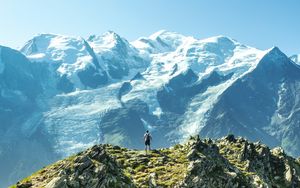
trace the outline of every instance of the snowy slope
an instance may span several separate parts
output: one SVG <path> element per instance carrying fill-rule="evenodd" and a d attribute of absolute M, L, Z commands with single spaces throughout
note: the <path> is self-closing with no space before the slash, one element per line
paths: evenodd
<path fill-rule="evenodd" d="M 49 62 L 55 64 L 59 64 L 60 66 L 57 71 L 61 74 L 72 74 L 72 72 L 82 69 L 93 60 L 91 56 L 87 50 L 85 44 L 84 39 L 63 36 L 51 34 L 41 34 L 36 36 L 32 39 L 28 41 L 25 45 L 20 51 L 26 55 L 32 61 Z"/>
<path fill-rule="evenodd" d="M 59 35 L 49 34 L 41 34 L 36 36 L 32 39 L 27 42 L 24 47 L 19 50 L 24 54 L 33 62 L 48 63 L 50 71 L 56 73 L 59 78 L 57 80 L 57 88 L 59 91 L 61 86 L 66 88 L 67 83 L 69 85 L 70 89 L 63 91 L 68 92 L 78 89 L 93 88 L 107 83 L 107 77 L 106 73 L 101 66 L 98 61 L 93 51 L 86 41 L 79 37 L 71 37 Z"/>
<path fill-rule="evenodd" d="M 99 36 L 94 35 L 89 37 L 87 41 L 93 49 L 97 56 L 99 60 L 103 65 L 109 76 L 113 79 L 127 79 L 132 77 L 139 72 L 145 70 L 150 62 L 146 58 L 142 58 L 139 51 L 134 47 L 125 39 L 121 37 L 117 34 L 111 31 L 109 31 Z"/>
<path fill-rule="evenodd" d="M 36 161 L 37 159 L 27 154 L 39 151 L 43 158 L 38 164 L 45 164 L 53 160 L 70 155 L 96 143 L 110 143 L 122 145 L 132 148 L 144 148 L 140 137 L 146 129 L 150 129 L 154 138 L 153 147 L 165 147 L 183 140 L 194 134 L 211 137 L 219 137 L 229 133 L 245 136 L 253 140 L 261 140 L 272 146 L 281 145 L 292 154 L 297 155 L 299 136 L 298 126 L 299 96 L 297 92 L 300 79 L 297 75 L 299 67 L 291 61 L 277 48 L 262 50 L 244 45 L 235 40 L 225 36 L 217 36 L 205 39 L 200 39 L 163 30 L 131 42 L 110 31 L 103 34 L 90 36 L 88 39 L 50 34 L 41 34 L 28 41 L 20 51 L 25 55 L 15 51 L 8 53 L 6 48 L 0 48 L 0 77 L 5 74 L 11 79 L 0 79 L 1 105 L 12 101 L 10 96 L 25 101 L 24 106 L 34 104 L 34 109 L 24 116 L 16 109 L 14 114 L 0 107 L 0 119 L 10 113 L 5 129 L 0 129 L 4 136 L 0 143 L 3 148 L 9 148 L 13 145 L 20 149 L 30 145 L 28 152 L 23 151 L 12 159 L 20 161 L 12 166 L 6 166 L 4 174 L 11 169 L 25 169 L 17 175 L 11 170 L 15 179 L 34 169 L 27 163 L 20 167 L 26 157 Z M 17 78 L 25 78 L 27 86 L 38 85 L 38 90 L 22 88 Z M 35 91 L 33 101 L 26 102 L 26 92 L 31 96 L 30 91 Z M 11 120 L 19 118 L 19 122 L 13 126 Z M 15 78 L 13 71 L 22 76 Z M 11 154 L 9 151 L 5 159 L 9 159 Z M 8 85 L 11 89 L 6 93 Z M 14 69 L 7 69 L 8 65 Z M 295 145 L 296 149 L 290 146 Z"/>
<path fill-rule="evenodd" d="M 191 37 L 187 37 L 177 33 L 163 30 L 162 30 L 155 33 L 148 37 L 142 37 L 137 40 L 132 42 L 132 45 L 139 49 L 144 55 L 154 54 L 175 51 L 177 47 L 181 45 L 183 41 L 189 39 L 187 38 L 194 39 Z"/>
<path fill-rule="evenodd" d="M 143 58 L 141 58 L 138 50 L 136 49 L 125 40 L 115 33 L 110 31 L 99 36 L 90 36 L 86 41 L 82 38 L 50 34 L 41 34 L 28 41 L 20 51 L 26 55 L 32 62 L 39 63 L 47 63 L 52 74 L 57 75 L 56 81 L 57 89 L 67 93 L 75 90 L 92 89 L 117 81 L 123 78 L 128 78 L 133 76 L 146 68 L 149 62 Z M 61 88 L 68 88 L 64 90 Z"/>
<path fill-rule="evenodd" d="M 155 126 L 156 122 L 164 118 L 169 121 L 166 115 L 170 113 L 180 117 L 180 122 L 177 122 L 176 128 L 171 133 L 170 142 L 184 139 L 190 135 L 199 133 L 206 124 L 206 115 L 217 101 L 220 95 L 238 79 L 254 69 L 259 61 L 268 51 L 263 51 L 243 45 L 232 39 L 224 36 L 218 36 L 202 40 L 184 36 L 173 32 L 160 31 L 152 35 L 130 43 L 112 31 L 99 36 L 91 36 L 87 41 L 95 53 L 99 62 L 110 78 L 117 83 L 99 90 L 92 90 L 84 95 L 77 93 L 57 96 L 50 102 L 51 110 L 44 113 L 47 131 L 62 132 L 62 136 L 57 136 L 57 140 L 68 140 L 70 153 L 83 149 L 87 145 L 93 144 L 97 134 L 90 139 L 82 140 L 78 143 L 81 138 L 64 133 L 63 125 L 74 134 L 79 130 L 83 122 L 87 121 L 87 129 L 84 138 L 88 138 L 92 133 L 98 130 L 97 119 L 106 110 L 108 115 L 111 109 L 126 109 L 126 104 L 136 100 L 144 102 L 148 109 L 148 118 L 141 118 L 144 125 L 149 128 Z M 176 101 L 169 100 L 174 96 L 185 101 L 180 105 L 181 110 L 177 110 L 171 107 Z M 58 52 L 66 54 L 65 47 L 61 44 L 56 46 L 54 52 L 49 51 L 49 47 L 45 48 L 50 54 Z M 189 75 L 193 77 L 191 82 L 182 82 L 192 86 L 178 87 L 180 78 L 188 79 Z M 90 98 L 96 91 L 102 93 L 114 93 L 107 96 L 102 94 L 94 99 Z M 65 150 L 66 145 L 58 144 L 57 150 Z M 140 71 L 140 79 L 131 79 Z M 94 112 L 92 116 L 86 115 L 85 111 Z M 55 100 L 66 100 L 63 105 Z M 182 88 L 191 94 L 182 94 Z M 88 104 L 83 103 L 81 99 L 88 100 Z M 115 101 L 107 105 L 103 102 Z M 59 123 L 54 123 L 56 119 L 60 119 Z M 97 103 L 99 103 L 97 110 L 94 110 Z M 125 88 L 127 82 L 126 91 L 120 91 Z M 109 131 L 102 134 L 111 134 Z M 68 141 L 56 141 L 64 143 Z M 196 90 L 195 93 L 189 90 Z M 27 57 L 32 58 L 32 54 Z M 72 100 L 72 104 L 67 103 Z M 124 113 L 122 111 L 116 113 Z"/>
<path fill-rule="evenodd" d="M 168 37 L 166 32 L 163 32 L 161 36 L 156 33 L 155 36 L 161 38 L 166 38 L 181 39 L 176 43 L 180 46 L 173 45 L 173 51 L 166 53 L 161 53 L 152 55 L 152 61 L 150 66 L 143 74 L 145 80 L 133 82 L 133 89 L 127 95 L 122 98 L 124 101 L 136 98 L 146 101 L 150 108 L 153 114 L 160 113 L 162 112 L 156 98 L 156 92 L 173 78 L 185 72 L 190 69 L 198 76 L 198 81 L 208 76 L 214 71 L 215 71 L 222 75 L 227 75 L 233 73 L 232 78 L 226 82 L 211 88 L 204 93 L 200 93 L 198 96 L 194 96 L 192 100 L 184 114 L 184 120 L 180 126 L 180 134 L 184 135 L 184 137 L 199 132 L 204 123 L 203 120 L 205 114 L 212 106 L 217 99 L 219 95 L 237 79 L 255 67 L 258 61 L 266 52 L 243 45 L 227 37 L 221 36 L 214 37 L 203 40 L 198 40 L 191 37 L 185 37 L 185 39 L 180 35 L 176 37 L 176 33 L 169 33 Z M 136 41 L 132 43 L 135 45 Z"/>
<path fill-rule="evenodd" d="M 90 90 L 78 91 L 66 94 L 57 95 L 49 101 L 51 108 L 43 114 L 45 120 L 43 123 L 48 133 L 52 135 L 54 140 L 53 145 L 56 152 L 63 156 L 67 156 L 100 142 L 99 140 L 101 131 L 99 125 L 101 114 L 110 109 L 119 108 L 121 105 L 115 96 L 117 91 L 118 85 L 113 84 L 109 86 L 98 89 Z"/>
<path fill-rule="evenodd" d="M 57 151 L 70 151 L 64 154 L 69 154 L 82 149 L 88 145 L 93 144 L 98 134 L 92 134 L 99 131 L 97 123 L 101 114 L 112 109 L 123 109 L 126 104 L 136 100 L 143 101 L 149 109 L 148 118 L 141 118 L 144 125 L 147 127 L 155 126 L 155 122 L 159 120 L 164 113 L 168 113 L 168 109 L 161 109 L 161 101 L 157 93 L 163 88 L 168 89 L 168 83 L 180 76 L 191 70 L 197 77 L 196 83 L 201 83 L 202 80 L 208 77 L 214 72 L 224 76 L 233 74 L 230 79 L 223 83 L 212 87 L 204 93 L 200 93 L 189 97 L 184 113 L 179 114 L 183 120 L 177 127 L 175 131 L 178 135 L 174 136 L 171 140 L 175 140 L 184 138 L 191 134 L 195 134 L 201 130 L 204 115 L 215 102 L 220 94 L 238 78 L 255 66 L 258 60 L 265 52 L 249 47 L 245 46 L 227 37 L 219 36 L 203 40 L 199 40 L 192 37 L 187 37 L 171 32 L 161 31 L 150 36 L 148 40 L 154 42 L 158 38 L 168 45 L 168 49 L 162 49 L 162 46 L 156 45 L 157 51 L 162 50 L 162 53 L 148 54 L 148 58 L 142 57 L 140 46 L 135 46 L 137 41 L 129 43 L 114 32 L 107 32 L 100 36 L 91 36 L 87 41 L 95 53 L 99 62 L 108 73 L 109 77 L 113 78 L 110 70 L 110 66 L 116 67 L 117 74 L 122 76 L 122 69 L 133 70 L 131 74 L 128 72 L 123 75 L 125 77 L 120 76 L 121 82 L 118 83 L 118 79 L 114 78 L 117 83 L 98 90 L 85 91 L 66 94 L 58 95 L 49 101 L 49 110 L 44 113 L 45 119 L 43 122 L 47 131 L 52 134 L 57 131 L 55 142 Z M 47 43 L 46 53 L 66 53 L 65 49 L 71 47 L 62 47 L 62 44 L 56 46 L 55 50 L 49 48 Z M 129 81 L 129 89 L 125 93 L 121 90 L 123 81 Z M 140 72 L 140 79 L 132 79 L 137 72 Z M 83 123 L 85 124 L 87 129 L 83 133 L 81 128 Z M 44 59 L 43 61 L 49 62 L 50 60 Z M 32 54 L 27 57 L 32 58 Z M 80 136 L 76 131 L 80 131 Z M 112 134 L 108 132 L 102 134 Z M 83 50 L 86 47 L 81 46 Z M 195 117 L 194 120 L 189 117 Z M 22 50 L 26 49 L 26 45 Z M 72 38 L 72 40 L 79 41 Z"/>
<path fill-rule="evenodd" d="M 247 73 L 228 88 L 219 98 L 216 104 L 210 109 L 210 113 L 207 116 L 207 123 L 200 133 L 201 135 L 211 137 L 218 137 L 230 133 L 245 136 L 252 140 L 259 140 L 267 144 L 271 147 L 281 145 L 289 153 L 299 157 L 299 140 L 295 133 L 299 128 L 298 120 L 299 118 L 299 97 L 296 91 L 299 90 L 300 78 L 300 67 L 289 59 L 277 46 L 267 51 L 267 52 L 252 71 Z"/>
<path fill-rule="evenodd" d="M 294 55 L 290 57 L 291 60 L 298 64 L 300 63 L 300 54 L 296 55 Z"/>

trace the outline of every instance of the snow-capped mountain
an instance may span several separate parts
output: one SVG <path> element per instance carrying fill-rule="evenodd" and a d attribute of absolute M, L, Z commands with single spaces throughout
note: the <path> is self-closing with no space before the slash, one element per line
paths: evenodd
<path fill-rule="evenodd" d="M 28 57 L 33 62 L 42 64 L 43 63 L 49 67 L 52 77 L 56 77 L 54 81 L 50 78 L 55 85 L 53 86 L 58 90 L 66 93 L 77 90 L 88 89 L 94 89 L 96 88 L 126 77 L 132 77 L 132 74 L 139 71 L 143 71 L 148 62 L 140 57 L 139 53 L 129 42 L 113 32 L 110 31 L 100 36 L 91 36 L 86 40 L 79 37 L 71 37 L 52 34 L 41 34 L 28 41 L 20 51 Z"/>
<path fill-rule="evenodd" d="M 70 37 L 58 35 L 50 34 L 41 34 L 36 36 L 32 39 L 27 42 L 24 47 L 22 47 L 20 51 L 24 54 L 33 62 L 38 63 L 36 62 L 47 64 L 52 75 L 57 77 L 54 82 L 57 90 L 60 90 L 65 92 L 69 92 L 73 91 L 77 89 L 95 88 L 108 82 L 108 78 L 107 74 L 99 62 L 95 54 L 92 49 L 89 45 L 84 39 L 77 37 Z"/>
<path fill-rule="evenodd" d="M 177 33 L 165 31 L 166 30 L 162 30 L 155 33 L 148 37 L 142 37 L 137 40 L 132 42 L 133 46 L 137 48 L 144 54 L 150 55 L 151 54 L 155 54 L 168 52 L 175 51 L 177 48 L 179 46 L 186 40 L 189 38 L 192 40 L 194 38 L 190 37 L 187 37 Z"/>
<path fill-rule="evenodd" d="M 300 63 L 300 54 L 296 55 L 294 55 L 289 58 L 298 64 Z"/>
<path fill-rule="evenodd" d="M 210 110 L 209 117 L 207 118 L 205 127 L 201 130 L 200 134 L 209 137 L 218 137 L 225 134 L 232 133 L 239 135 L 244 135 L 253 140 L 259 140 L 267 144 L 272 147 L 278 145 L 280 145 L 294 155 L 299 156 L 299 141 L 295 142 L 295 134 L 299 128 L 299 103 L 297 93 L 299 89 L 300 71 L 300 67 L 293 62 L 276 47 L 272 49 L 260 60 L 255 69 L 249 72 L 235 82 L 219 97 L 218 101 Z"/>
<path fill-rule="evenodd" d="M 110 143 L 135 148 L 142 148 L 142 136 L 146 128 L 150 130 L 154 138 L 153 147 L 166 147 L 174 143 L 183 141 L 191 135 L 198 134 L 203 137 L 220 137 L 230 133 L 248 138 L 254 141 L 260 140 L 272 147 L 279 145 L 296 157 L 300 154 L 300 138 L 298 118 L 299 100 L 298 88 L 300 83 L 300 67 L 276 47 L 265 50 L 261 50 L 244 45 L 233 39 L 223 36 L 218 36 L 200 40 L 190 36 L 185 36 L 174 32 L 160 31 L 148 37 L 143 37 L 131 42 L 110 31 L 100 35 L 93 35 L 86 39 L 52 34 L 40 34 L 30 40 L 18 51 L 0 46 L 0 99 L 1 105 L 0 112 L 1 132 L 0 145 L 0 161 L 11 161 L 1 165 L 0 176 L 6 179 L 6 185 L 46 164 L 84 149 L 96 143 Z"/>
<path fill-rule="evenodd" d="M 111 31 L 99 36 L 94 35 L 89 37 L 87 41 L 92 48 L 96 54 L 100 62 L 102 63 L 110 78 L 115 80 L 118 79 L 129 79 L 133 77 L 136 72 L 143 71 L 148 66 L 149 60 L 142 58 L 139 51 L 134 47 L 125 39 L 121 37 L 117 34 Z"/>

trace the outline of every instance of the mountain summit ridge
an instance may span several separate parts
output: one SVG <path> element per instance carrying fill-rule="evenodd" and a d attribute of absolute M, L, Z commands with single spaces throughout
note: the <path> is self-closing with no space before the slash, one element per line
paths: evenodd
<path fill-rule="evenodd" d="M 44 187 L 48 188 L 79 187 L 170 187 L 222 187 L 226 188 L 237 187 L 300 187 L 300 159 L 295 159 L 286 155 L 281 148 L 275 148 L 271 150 L 265 145 L 258 143 L 252 143 L 240 137 L 236 139 L 232 134 L 217 140 L 205 139 L 202 140 L 197 137 L 192 137 L 184 144 L 178 144 L 173 147 L 154 150 L 145 155 L 145 151 L 133 150 L 107 144 L 101 145 L 96 145 L 88 149 L 70 157 L 43 168 L 30 176 L 22 180 L 12 187 L 19 188 L 27 188 Z"/>

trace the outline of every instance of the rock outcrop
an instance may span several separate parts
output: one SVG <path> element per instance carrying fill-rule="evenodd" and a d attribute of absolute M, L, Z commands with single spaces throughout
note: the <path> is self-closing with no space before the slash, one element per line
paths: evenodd
<path fill-rule="evenodd" d="M 24 188 L 33 188 L 42 187 L 49 188 L 86 187 L 90 188 L 115 187 L 191 187 L 226 187 L 230 188 L 239 187 L 289 187 L 293 188 L 300 187 L 300 159 L 295 159 L 289 156 L 280 148 L 270 149 L 265 145 L 258 142 L 252 143 L 243 138 L 235 138 L 232 134 L 219 140 L 203 139 L 196 137 L 192 137 L 184 144 L 178 144 L 170 148 L 164 148 L 145 153 L 145 151 L 131 150 L 107 144 L 97 145 L 85 151 L 79 153 L 64 160 L 59 161 L 42 169 L 21 181 L 11 187 Z"/>

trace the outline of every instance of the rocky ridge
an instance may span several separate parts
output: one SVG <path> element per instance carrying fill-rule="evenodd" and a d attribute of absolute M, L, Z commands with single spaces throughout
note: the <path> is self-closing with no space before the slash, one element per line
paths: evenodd
<path fill-rule="evenodd" d="M 300 187 L 300 159 L 295 159 L 289 156 L 280 148 L 270 149 L 265 145 L 258 142 L 254 143 L 250 142 L 243 138 L 236 138 L 232 135 L 227 136 L 217 140 L 207 139 L 201 139 L 198 137 L 191 137 L 185 144 L 178 144 L 172 147 L 153 150 L 147 154 L 143 151 L 129 149 L 107 144 L 96 145 L 84 151 L 46 167 L 19 182 L 10 188 L 30 188 L 43 187 L 47 188 L 80 187 L 168 187 L 278 187 Z"/>

